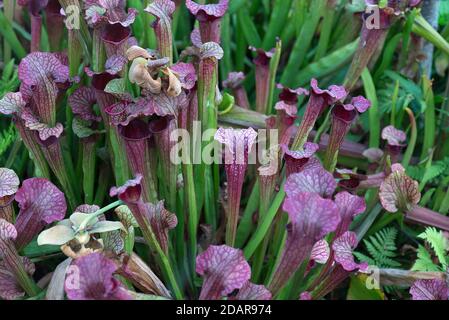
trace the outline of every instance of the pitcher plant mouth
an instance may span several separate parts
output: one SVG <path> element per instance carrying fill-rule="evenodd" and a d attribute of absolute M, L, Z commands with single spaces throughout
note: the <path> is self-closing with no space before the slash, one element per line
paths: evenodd
<path fill-rule="evenodd" d="M 107 43 L 114 45 L 118 45 L 120 44 L 129 38 L 131 34 L 131 29 L 128 27 L 124 27 L 119 24 L 113 24 L 111 25 L 107 25 L 104 29 L 102 33 L 102 39 Z"/>
<path fill-rule="evenodd" d="M 127 126 L 119 126 L 119 131 L 122 137 L 127 140 L 132 141 L 138 141 L 142 140 L 147 139 L 150 137 L 151 132 L 150 132 L 148 124 L 144 121 L 139 119 L 135 119 L 130 122 Z"/>
<path fill-rule="evenodd" d="M 92 85 L 96 90 L 103 91 L 106 87 L 106 86 L 111 80 L 119 78 L 117 75 L 113 75 L 105 72 L 101 73 L 95 74 L 92 76 Z"/>

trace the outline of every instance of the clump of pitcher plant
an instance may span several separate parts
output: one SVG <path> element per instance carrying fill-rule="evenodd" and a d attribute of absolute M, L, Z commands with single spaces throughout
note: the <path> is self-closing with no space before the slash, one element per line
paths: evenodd
<path fill-rule="evenodd" d="M 48 165 L 61 184 L 68 198 L 70 205 L 74 207 L 78 198 L 77 194 L 69 178 L 67 167 L 63 158 L 61 140 L 64 128 L 56 119 L 58 103 L 58 98 L 70 81 L 66 58 L 62 55 L 50 53 L 34 52 L 23 59 L 19 66 L 19 78 L 22 82 L 20 92 L 7 94 L 1 101 L 0 111 L 5 114 L 14 116 L 16 126 L 27 146 L 28 146 L 44 174 L 49 177 L 46 169 Z"/>
<path fill-rule="evenodd" d="M 0 299 L 97 300 L 268 300 L 275 299 L 316 300 L 341 297 L 349 287 L 347 297 L 358 299 L 358 284 L 375 270 L 380 274 L 380 289 L 372 290 L 383 297 L 406 297 L 415 300 L 449 300 L 446 269 L 449 196 L 447 189 L 448 150 L 430 142 L 443 138 L 446 109 L 441 80 L 448 50 L 445 31 L 440 35 L 425 18 L 428 3 L 417 0 L 371 0 L 343 3 L 336 1 L 261 1 L 260 6 L 250 1 L 158 0 L 146 1 L 102 0 L 19 0 L 20 9 L 14 13 L 14 1 L 2 1 L 2 34 L 6 37 L 1 47 L 0 113 L 10 118 L 19 137 L 5 135 L 0 144 L 0 198 Z M 407 257 L 414 255 L 431 263 L 434 257 L 408 241 L 422 225 L 444 230 L 438 233 L 439 249 L 427 239 L 442 267 L 405 270 Z M 403 270 L 385 267 L 372 252 L 378 248 L 391 262 L 396 255 L 382 241 L 382 227 L 393 225 L 408 236 L 396 239 L 401 252 Z M 427 76 L 430 87 L 421 89 L 417 75 L 420 59 L 434 60 L 419 36 L 435 46 L 438 75 Z M 417 102 L 426 107 L 417 117 Z M 421 144 L 424 157 L 415 157 Z M 413 90 L 404 102 L 402 93 Z M 365 249 L 372 258 L 358 252 Z M 416 132 L 423 127 L 423 138 Z M 382 289 L 391 283 L 393 290 Z"/>
<path fill-rule="evenodd" d="M 333 85 L 325 90 L 319 88 L 318 83 L 316 79 L 311 79 L 311 86 L 310 97 L 302 120 L 293 142 L 292 146 L 292 150 L 297 150 L 302 148 L 306 142 L 320 115 L 323 113 L 326 108 L 331 106 L 338 101 L 342 100 L 347 97 L 347 92 L 345 88 L 341 86 Z"/>

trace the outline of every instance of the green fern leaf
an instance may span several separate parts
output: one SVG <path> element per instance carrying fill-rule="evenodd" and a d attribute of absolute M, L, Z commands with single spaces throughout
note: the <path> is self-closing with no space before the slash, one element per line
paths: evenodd
<path fill-rule="evenodd" d="M 444 236 L 442 232 L 433 227 L 429 227 L 422 233 L 418 237 L 428 242 L 437 256 L 439 261 L 445 270 L 447 269 L 448 263 L 447 250 L 449 249 L 449 245 L 448 241 Z"/>
<path fill-rule="evenodd" d="M 362 253 L 358 252 L 354 252 L 354 255 L 360 260 L 366 262 L 371 265 L 375 265 L 382 268 L 390 268 L 401 267 L 401 264 L 393 259 L 397 256 L 396 252 L 397 248 L 395 244 L 396 238 L 398 233 L 396 229 L 391 227 L 392 228 L 386 228 L 381 230 L 369 238 L 364 240 L 364 244 L 369 255 L 368 257 Z"/>
<path fill-rule="evenodd" d="M 429 168 L 425 168 L 425 165 L 411 166 L 407 167 L 407 173 L 412 179 L 417 180 L 426 184 L 430 183 L 433 185 L 439 185 L 445 178 L 449 176 L 449 157 L 447 157 L 442 160 L 437 161 L 432 163 L 432 164 Z"/>
<path fill-rule="evenodd" d="M 359 260 L 363 262 L 364 262 L 368 263 L 368 265 L 376 265 L 376 261 L 368 256 L 363 254 L 364 253 L 357 252 L 353 252 L 353 255 Z"/>
<path fill-rule="evenodd" d="M 425 172 L 421 182 L 426 183 L 439 176 L 445 171 L 446 167 L 447 166 L 443 163 L 441 162 L 437 162 L 433 164 L 432 164 Z"/>
<path fill-rule="evenodd" d="M 420 245 L 418 248 L 417 255 L 417 259 L 414 264 L 412 268 L 412 271 L 418 271 L 429 272 L 442 271 L 441 267 L 435 264 L 432 260 L 431 254 L 427 251 L 425 247 Z"/>
<path fill-rule="evenodd" d="M 415 180 L 422 181 L 423 178 L 425 173 L 425 169 L 423 167 L 419 166 L 408 166 L 407 169 L 407 173 L 411 178 Z"/>

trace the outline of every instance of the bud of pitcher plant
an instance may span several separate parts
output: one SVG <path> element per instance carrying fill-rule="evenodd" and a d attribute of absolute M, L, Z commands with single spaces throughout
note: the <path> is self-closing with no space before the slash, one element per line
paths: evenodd
<path fill-rule="evenodd" d="M 390 125 L 384 128 L 381 135 L 382 139 L 387 142 L 386 147 L 386 153 L 390 156 L 392 164 L 398 162 L 402 149 L 406 146 L 405 142 L 407 138 L 406 133 L 401 130 L 399 130 L 394 127 Z"/>
<path fill-rule="evenodd" d="M 143 58 L 137 58 L 133 60 L 133 61 L 131 66 L 129 70 L 129 79 L 131 83 L 135 83 L 142 88 L 148 90 L 152 93 L 156 94 L 160 93 L 162 84 L 160 78 L 154 79 L 147 68 L 147 60 Z"/>

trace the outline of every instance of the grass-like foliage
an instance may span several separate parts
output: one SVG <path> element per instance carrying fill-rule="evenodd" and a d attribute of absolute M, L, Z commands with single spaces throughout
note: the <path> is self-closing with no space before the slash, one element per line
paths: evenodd
<path fill-rule="evenodd" d="M 67 300 L 197 300 L 448 299 L 449 165 L 449 7 L 448 1 L 392 0 L 76 0 L 0 0 L 0 299 Z"/>

